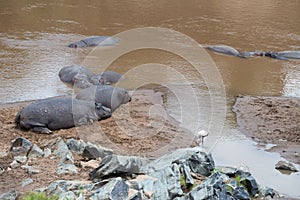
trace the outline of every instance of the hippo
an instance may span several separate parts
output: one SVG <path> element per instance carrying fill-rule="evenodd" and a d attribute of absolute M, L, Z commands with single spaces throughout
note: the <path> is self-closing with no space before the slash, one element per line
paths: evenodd
<path fill-rule="evenodd" d="M 93 86 L 82 90 L 77 93 L 76 98 L 79 99 L 91 101 L 98 103 L 100 103 L 104 106 L 110 108 L 113 113 L 120 105 L 125 104 L 131 101 L 131 97 L 128 92 L 125 89 L 108 85 L 99 85 L 97 86 Z"/>
<path fill-rule="evenodd" d="M 204 48 L 206 48 L 212 51 L 213 51 L 224 54 L 231 55 L 243 58 L 245 58 L 247 57 L 242 54 L 237 50 L 232 47 L 225 45 L 216 45 L 214 46 L 204 46 Z"/>
<path fill-rule="evenodd" d="M 103 85 L 109 85 L 114 84 L 121 81 L 125 79 L 126 78 L 122 75 L 116 72 L 112 71 L 106 71 L 99 74 L 95 75 L 90 78 L 91 83 L 95 84 L 93 85 L 98 85 L 99 83 Z"/>
<path fill-rule="evenodd" d="M 264 56 L 273 58 L 281 60 L 296 59 L 300 59 L 300 51 L 284 51 L 278 52 L 268 51 L 270 52 L 266 52 L 265 51 Z"/>
<path fill-rule="evenodd" d="M 91 46 L 112 46 L 118 44 L 120 40 L 119 39 L 119 38 L 112 37 L 108 36 L 92 36 L 94 37 L 89 37 L 79 41 L 80 42 L 75 42 L 68 45 L 67 46 L 67 47 L 74 48 L 93 47 Z"/>
<path fill-rule="evenodd" d="M 111 115 L 111 110 L 100 103 L 95 103 L 93 102 L 76 99 L 69 97 L 65 97 L 63 98 L 50 98 L 36 101 L 26 106 L 21 110 L 17 114 L 15 120 L 16 127 L 26 130 L 32 129 L 33 131 L 46 134 L 50 134 L 52 130 L 65 129 L 73 127 L 82 125 L 110 117 Z"/>
<path fill-rule="evenodd" d="M 60 80 L 66 83 L 73 85 L 74 85 L 76 81 L 76 87 L 83 89 L 91 86 L 92 85 L 89 80 L 93 75 L 94 77 L 94 73 L 85 67 L 84 66 L 72 65 L 73 66 L 68 66 L 64 67 L 60 70 L 58 75 L 59 75 Z"/>

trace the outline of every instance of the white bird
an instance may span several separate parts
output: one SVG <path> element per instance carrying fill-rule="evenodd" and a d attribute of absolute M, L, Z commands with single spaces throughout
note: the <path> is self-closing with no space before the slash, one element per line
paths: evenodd
<path fill-rule="evenodd" d="M 198 140 L 201 140 L 201 146 L 203 147 L 204 142 L 204 138 L 208 136 L 209 133 L 207 131 L 203 130 L 199 131 L 196 135 L 198 145 L 200 146 L 200 141 Z"/>

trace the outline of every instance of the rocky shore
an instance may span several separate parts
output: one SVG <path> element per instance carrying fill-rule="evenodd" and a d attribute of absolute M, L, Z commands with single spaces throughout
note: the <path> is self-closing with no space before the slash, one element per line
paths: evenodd
<path fill-rule="evenodd" d="M 56 195 L 61 199 L 191 199 L 292 199 L 285 198 L 272 189 L 259 184 L 249 171 L 228 166 L 216 166 L 212 155 L 197 147 L 191 148 L 191 142 L 194 136 L 181 128 L 169 117 L 163 118 L 156 115 L 150 117 L 149 112 L 154 104 L 162 104 L 162 94 L 151 90 L 143 90 L 133 94 L 133 100 L 129 105 L 133 110 L 130 114 L 133 123 L 128 123 L 126 112 L 128 108 L 124 105 L 114 113 L 114 117 L 86 126 L 56 131 L 50 135 L 38 134 L 31 131 L 27 132 L 14 128 L 14 119 L 16 112 L 29 102 L 0 105 L 0 199 L 22 199 L 28 191 L 44 192 L 48 195 Z M 251 101 L 242 105 L 243 101 L 247 97 L 238 97 L 235 109 L 238 114 L 239 125 L 243 127 L 242 123 L 251 124 L 251 120 L 247 121 L 242 121 L 246 116 L 252 116 L 255 109 L 244 111 L 244 106 L 253 106 Z M 276 105 L 290 105 L 297 116 L 297 101 L 282 103 Z M 260 99 L 260 104 L 265 112 L 271 106 L 265 106 L 266 102 Z M 286 163 L 278 163 L 277 169 L 289 167 Z M 102 137 L 97 130 L 99 125 L 102 129 Z M 127 129 L 132 129 L 134 134 L 128 134 Z M 299 141 L 295 140 L 293 144 L 299 147 Z M 258 106 L 257 99 L 250 97 L 250 101 L 254 99 Z M 273 126 L 265 128 L 271 131 Z M 289 120 L 297 120 L 292 116 Z M 298 159 L 295 152 L 291 153 Z M 258 134 L 255 139 L 261 139 Z M 163 128 L 159 128 L 163 122 Z M 272 143 L 277 141 L 275 137 Z M 259 140 L 266 142 L 270 140 Z M 153 132 L 157 134 L 148 134 Z"/>
<path fill-rule="evenodd" d="M 1 182 L 9 184 L 4 180 L 12 173 L 19 170 L 24 170 L 26 173 L 14 187 L 8 188 L 3 192 L 1 187 L 0 199 L 17 199 L 24 194 L 20 193 L 20 188 L 31 188 L 30 190 L 46 193 L 48 195 L 56 195 L 61 199 L 88 199 L 95 200 L 110 199 L 114 200 L 121 199 L 159 199 L 163 200 L 170 199 L 249 199 L 254 198 L 269 199 L 277 195 L 273 189 L 259 186 L 254 177 L 248 172 L 232 167 L 216 167 L 211 154 L 207 154 L 198 147 L 179 149 L 156 159 L 152 159 L 135 156 L 123 156 L 114 154 L 113 150 L 107 149 L 97 145 L 72 138 L 65 140 L 58 136 L 44 143 L 42 148 L 35 144 L 25 138 L 18 138 L 14 140 L 9 152 L 4 156 L 2 154 L 2 160 L 9 160 L 6 165 L 1 167 Z M 40 188 L 39 181 L 36 177 L 40 174 L 47 173 L 47 168 L 52 168 L 57 175 L 56 179 L 51 180 L 46 186 Z M 43 159 L 53 160 L 53 166 L 43 166 Z M 82 177 L 83 169 L 89 171 L 88 177 Z"/>

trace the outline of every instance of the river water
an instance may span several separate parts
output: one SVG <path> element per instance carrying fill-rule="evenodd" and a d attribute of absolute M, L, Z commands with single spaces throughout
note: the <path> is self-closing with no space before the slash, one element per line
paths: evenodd
<path fill-rule="evenodd" d="M 94 57 L 92 48 L 80 49 L 70 49 L 65 45 L 92 35 L 118 35 L 121 39 L 121 44 L 114 47 L 103 47 L 99 55 L 105 55 L 104 50 L 111 51 L 125 44 L 131 51 L 121 54 L 106 68 L 126 74 L 127 79 L 121 86 L 131 90 L 152 82 L 167 88 L 166 94 L 169 113 L 187 128 L 194 132 L 200 128 L 209 130 L 223 126 L 209 144 L 209 149 L 217 159 L 217 164 L 231 164 L 242 163 L 251 169 L 260 183 L 273 187 L 283 193 L 296 197 L 300 197 L 299 183 L 300 177 L 299 173 L 288 176 L 281 174 L 273 169 L 275 162 L 281 159 L 279 155 L 259 150 L 254 143 L 243 136 L 238 130 L 234 115 L 231 111 L 235 96 L 241 94 L 287 96 L 300 97 L 300 62 L 295 60 L 283 61 L 267 58 L 258 58 L 244 59 L 216 54 L 199 50 L 201 56 L 197 58 L 206 67 L 197 70 L 186 58 L 175 54 L 181 50 L 188 49 L 187 41 L 194 41 L 201 45 L 214 44 L 225 44 L 236 48 L 241 51 L 261 50 L 265 51 L 300 50 L 300 1 L 294 0 L 236 1 L 232 0 L 216 1 L 185 1 L 181 0 L 167 1 L 138 0 L 118 1 L 114 0 L 108 1 L 68 1 L 64 0 L 49 2 L 35 0 L 29 1 L 10 0 L 0 2 L 0 103 L 15 102 L 71 94 L 72 90 L 61 82 L 57 75 L 61 67 L 76 64 L 85 64 L 96 73 L 105 66 L 90 62 Z M 150 34 L 152 30 L 159 30 L 153 38 Z M 178 110 L 178 105 L 183 105 L 185 112 Z M 134 35 L 134 30 L 142 31 L 141 35 Z M 245 154 L 254 159 L 242 159 Z M 144 45 L 139 49 L 140 41 L 145 41 Z M 170 47 L 172 51 L 164 51 L 166 47 Z M 219 105 L 222 109 L 213 109 Z M 177 31 L 170 34 L 170 30 Z M 149 29 L 146 27 L 158 27 Z M 164 65 L 168 70 L 164 71 Z"/>

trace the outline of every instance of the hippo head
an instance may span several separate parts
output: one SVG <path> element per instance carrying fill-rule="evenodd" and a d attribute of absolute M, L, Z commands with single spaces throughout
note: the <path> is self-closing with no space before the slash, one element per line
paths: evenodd
<path fill-rule="evenodd" d="M 111 109 L 104 106 L 100 103 L 95 103 L 95 109 L 96 113 L 99 117 L 99 119 L 105 119 L 111 117 Z"/>
<path fill-rule="evenodd" d="M 121 103 L 125 104 L 131 101 L 131 97 L 128 92 L 129 91 L 124 90 L 123 95 L 122 93 L 123 98 L 123 102 Z"/>
<path fill-rule="evenodd" d="M 80 42 L 75 42 L 68 45 L 67 46 L 67 47 L 72 48 L 77 48 L 86 47 L 87 46 L 86 43 L 82 42 L 84 41 L 78 41 Z"/>

